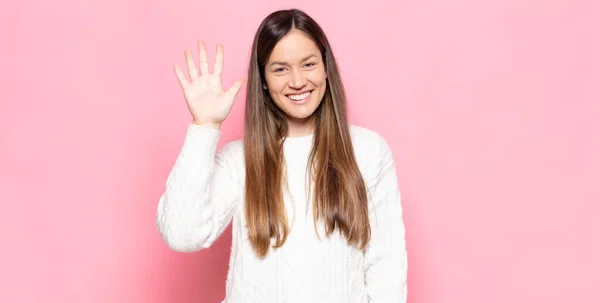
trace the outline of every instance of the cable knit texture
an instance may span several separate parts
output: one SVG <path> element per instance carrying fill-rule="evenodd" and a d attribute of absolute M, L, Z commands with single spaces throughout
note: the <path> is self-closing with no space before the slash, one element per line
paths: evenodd
<path fill-rule="evenodd" d="M 376 303 L 406 302 L 407 290 L 407 258 L 402 210 L 396 172 L 392 154 L 386 141 L 376 132 L 354 125 L 350 127 L 356 157 L 368 189 L 369 201 L 369 213 L 372 235 L 365 253 L 349 245 L 339 232 L 326 237 L 322 224 L 317 224 L 318 235 L 313 224 L 311 197 L 306 192 L 306 167 L 314 135 L 287 138 L 284 144 L 284 151 L 288 180 L 284 195 L 291 231 L 283 247 L 270 250 L 266 258 L 261 260 L 255 254 L 248 239 L 244 211 L 244 191 L 245 167 L 242 140 L 230 141 L 217 150 L 221 131 L 189 123 L 183 146 L 167 179 L 166 188 L 158 203 L 157 224 L 161 236 L 171 249 L 181 252 L 194 252 L 207 248 L 221 235 L 228 225 L 232 223 L 232 245 L 224 302 L 233 303 L 311 302 Z"/>

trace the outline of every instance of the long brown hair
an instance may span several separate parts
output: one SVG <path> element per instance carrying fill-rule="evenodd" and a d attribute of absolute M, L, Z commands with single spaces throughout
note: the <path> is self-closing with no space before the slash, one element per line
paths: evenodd
<path fill-rule="evenodd" d="M 370 238 L 370 227 L 368 217 L 367 190 L 354 154 L 347 117 L 346 97 L 343 85 L 331 47 L 321 27 L 308 14 L 296 9 L 277 11 L 266 17 L 260 25 L 254 38 L 249 66 L 245 115 L 244 149 L 246 170 L 245 187 L 245 213 L 250 242 L 259 257 L 265 257 L 271 245 L 271 239 L 275 239 L 274 248 L 280 247 L 285 241 L 289 231 L 282 186 L 285 181 L 283 145 L 288 129 L 286 115 L 276 105 L 271 98 L 268 91 L 262 88 L 265 81 L 265 66 L 273 49 L 279 40 L 293 29 L 301 30 L 314 40 L 322 55 L 327 76 L 327 87 L 322 102 L 313 114 L 315 125 L 313 144 L 307 168 L 314 186 L 313 211 L 316 226 L 317 221 L 323 221 L 327 237 L 337 229 L 345 236 L 349 244 L 364 249 Z"/>

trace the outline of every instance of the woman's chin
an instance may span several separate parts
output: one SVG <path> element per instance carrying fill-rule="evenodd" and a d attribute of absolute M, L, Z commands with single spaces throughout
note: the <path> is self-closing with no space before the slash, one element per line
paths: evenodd
<path fill-rule="evenodd" d="M 312 119 L 314 112 L 315 111 L 291 111 L 286 113 L 289 121 L 300 124 L 306 123 L 310 123 Z"/>

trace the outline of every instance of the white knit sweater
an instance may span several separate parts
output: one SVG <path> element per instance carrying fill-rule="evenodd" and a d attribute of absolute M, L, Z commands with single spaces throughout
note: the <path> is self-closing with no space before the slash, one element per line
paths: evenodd
<path fill-rule="evenodd" d="M 358 164 L 368 188 L 371 231 L 371 239 L 364 253 L 347 244 L 345 238 L 337 232 L 327 239 L 321 224 L 317 224 L 319 236 L 314 229 L 310 195 L 306 195 L 305 170 L 314 135 L 287 138 L 284 147 L 288 178 L 288 190 L 284 193 L 290 228 L 290 232 L 283 247 L 270 250 L 265 260 L 257 258 L 248 239 L 244 213 L 244 191 L 245 167 L 242 140 L 236 140 L 227 143 L 217 150 L 220 131 L 189 123 L 183 146 L 167 179 L 166 188 L 158 203 L 157 224 L 160 234 L 171 249 L 182 252 L 192 252 L 208 248 L 232 222 L 232 245 L 226 287 L 226 297 L 223 302 L 234 303 L 251 303 L 300 302 L 304 303 L 339 302 L 347 303 L 362 302 L 381 303 L 406 302 L 407 290 L 407 258 L 400 197 L 393 157 L 386 141 L 376 132 L 355 125 L 350 126 L 352 139 Z"/>

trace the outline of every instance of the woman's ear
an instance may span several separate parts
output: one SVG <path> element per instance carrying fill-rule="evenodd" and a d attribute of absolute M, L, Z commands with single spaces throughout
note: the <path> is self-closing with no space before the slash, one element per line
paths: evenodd
<path fill-rule="evenodd" d="M 264 90 L 267 90 L 268 88 L 266 84 L 264 82 L 262 86 Z"/>

